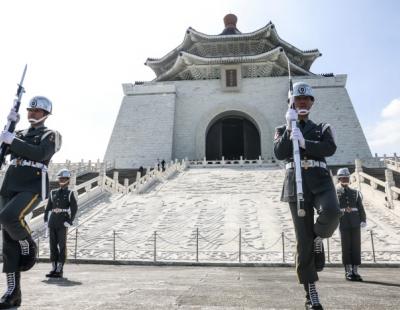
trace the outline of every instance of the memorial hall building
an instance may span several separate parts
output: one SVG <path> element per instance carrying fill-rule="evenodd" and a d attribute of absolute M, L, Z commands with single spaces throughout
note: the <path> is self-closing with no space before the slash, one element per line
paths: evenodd
<path fill-rule="evenodd" d="M 154 71 L 155 77 L 153 81 L 123 84 L 123 98 L 104 159 L 115 163 L 116 168 L 136 168 L 140 166 L 153 166 L 157 159 L 171 160 L 184 158 L 201 160 L 240 159 L 254 159 L 273 160 L 273 140 L 275 127 L 284 123 L 287 108 L 288 84 L 288 62 L 294 82 L 303 81 L 314 87 L 315 101 L 309 117 L 315 122 L 327 122 L 335 129 L 338 148 L 335 155 L 328 159 L 328 163 L 336 165 L 354 164 L 355 158 L 372 158 L 371 153 L 346 88 L 347 74 L 320 74 L 310 71 L 313 63 L 321 54 L 318 49 L 302 50 L 281 39 L 274 24 L 270 21 L 265 27 L 249 33 L 242 33 L 236 28 L 237 17 L 229 13 L 224 19 L 225 27 L 220 35 L 204 34 L 192 28 L 187 29 L 182 43 L 161 58 L 148 58 L 145 64 Z"/>

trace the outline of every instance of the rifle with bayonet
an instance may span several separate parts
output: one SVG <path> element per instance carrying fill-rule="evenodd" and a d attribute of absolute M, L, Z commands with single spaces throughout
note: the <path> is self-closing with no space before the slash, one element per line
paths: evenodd
<path fill-rule="evenodd" d="M 300 218 L 305 216 L 304 201 L 302 181 L 301 167 L 301 163 L 299 143 L 298 139 L 292 139 L 293 147 L 293 157 L 295 168 L 294 166 L 295 172 L 296 191 L 297 203 L 297 214 Z M 288 101 L 289 99 L 289 106 L 291 109 L 295 109 L 294 103 L 293 90 L 293 84 L 291 75 L 290 64 L 290 59 L 286 56 L 288 64 L 289 86 Z M 297 119 L 293 119 L 290 121 L 292 129 L 297 127 Z"/>
<path fill-rule="evenodd" d="M 25 91 L 23 84 L 25 76 L 27 69 L 27 65 L 25 65 L 21 79 L 19 84 L 18 85 L 17 91 L 13 104 L 13 108 L 12 108 L 17 114 L 18 112 L 20 107 L 22 96 Z M 3 164 L 6 156 L 9 145 L 5 144 L 6 143 L 1 143 L 0 150 L 0 169 Z M 3 130 L 13 133 L 15 130 L 16 123 L 17 122 L 8 120 L 6 125 Z"/>

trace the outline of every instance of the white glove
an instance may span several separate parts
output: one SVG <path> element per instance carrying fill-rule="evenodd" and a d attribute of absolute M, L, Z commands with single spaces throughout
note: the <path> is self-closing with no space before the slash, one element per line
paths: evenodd
<path fill-rule="evenodd" d="M 72 225 L 67 222 L 64 222 L 64 227 L 68 228 L 72 226 Z"/>
<path fill-rule="evenodd" d="M 6 144 L 11 144 L 15 137 L 15 133 L 11 133 L 7 131 L 3 131 L 0 135 L 0 142 L 2 143 L 4 142 Z"/>
<path fill-rule="evenodd" d="M 286 113 L 285 117 L 286 119 L 287 127 L 290 131 L 291 129 L 291 123 L 294 119 L 295 120 L 297 121 L 298 117 L 298 114 L 296 110 L 292 109 L 289 108 Z"/>
<path fill-rule="evenodd" d="M 19 113 L 18 113 L 13 109 L 11 109 L 9 115 L 8 113 L 7 119 L 8 121 L 18 123 L 20 119 L 20 117 Z"/>
<path fill-rule="evenodd" d="M 361 228 L 365 228 L 367 225 L 367 223 L 365 222 L 361 222 L 360 225 Z"/>
<path fill-rule="evenodd" d="M 292 140 L 295 139 L 299 141 L 299 144 L 301 148 L 305 149 L 305 140 L 302 133 L 298 127 L 292 129 L 291 138 Z"/>

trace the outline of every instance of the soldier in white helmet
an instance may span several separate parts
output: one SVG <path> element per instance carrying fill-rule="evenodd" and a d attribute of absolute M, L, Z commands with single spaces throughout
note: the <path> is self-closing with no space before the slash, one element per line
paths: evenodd
<path fill-rule="evenodd" d="M 358 268 L 361 263 L 361 228 L 366 227 L 366 214 L 363 206 L 361 193 L 357 190 L 349 187 L 350 173 L 348 168 L 342 168 L 337 171 L 337 176 L 339 183 L 336 188 L 341 210 L 343 215 L 340 219 L 339 230 L 340 230 L 342 251 L 342 261 L 345 268 L 345 279 L 351 281 L 362 281 L 362 278 L 358 272 Z"/>
<path fill-rule="evenodd" d="M 49 195 L 48 203 L 45 210 L 44 219 L 46 225 L 48 226 L 50 239 L 50 260 L 52 264 L 52 270 L 45 276 L 52 278 L 59 278 L 63 276 L 63 266 L 65 263 L 67 254 L 66 249 L 68 227 L 72 227 L 77 210 L 77 202 L 73 191 L 68 189 L 69 182 L 71 177 L 71 172 L 67 169 L 61 169 L 57 174 L 57 179 L 60 187 L 51 191 Z"/>
<path fill-rule="evenodd" d="M 40 203 L 40 198 L 45 199 L 48 192 L 48 186 L 47 167 L 54 153 L 58 151 L 61 145 L 61 137 L 57 131 L 50 130 L 43 124 L 52 111 L 52 102 L 44 96 L 38 96 L 31 99 L 28 106 L 28 120 L 31 124 L 30 128 L 12 133 L 3 130 L 0 135 L 0 143 L 8 144 L 8 153 L 11 157 L 11 161 L 6 173 L 0 192 L 0 222 L 2 226 L 3 242 L 3 271 L 7 277 L 7 290 L 0 300 L 0 309 L 6 309 L 21 305 L 21 288 L 20 283 L 21 271 L 26 271 L 32 268 L 36 260 L 36 245 L 31 236 L 31 232 L 24 218 Z M 8 116 L 8 121 L 18 122 L 21 116 L 12 109 Z"/>
<path fill-rule="evenodd" d="M 306 309 L 322 309 L 315 283 L 318 279 L 317 272 L 322 271 L 325 261 L 322 239 L 330 237 L 338 227 L 340 212 L 334 185 L 327 166 L 325 158 L 334 154 L 337 148 L 332 127 L 326 123 L 317 124 L 309 119 L 309 114 L 314 102 L 313 90 L 307 83 L 299 82 L 293 85 L 293 93 L 290 99 L 290 105 L 286 115 L 286 124 L 276 128 L 274 140 L 274 153 L 277 159 L 286 161 L 286 173 L 282 193 L 281 200 L 289 203 L 295 230 L 297 243 L 296 268 L 299 281 L 303 285 L 306 292 Z M 295 175 L 295 168 L 293 156 L 293 142 L 295 138 L 299 143 L 304 201 L 305 217 L 299 217 L 297 211 L 297 201 Z M 297 128 L 291 128 L 291 120 L 297 120 Z M 314 221 L 315 208 L 318 213 L 318 218 Z"/>

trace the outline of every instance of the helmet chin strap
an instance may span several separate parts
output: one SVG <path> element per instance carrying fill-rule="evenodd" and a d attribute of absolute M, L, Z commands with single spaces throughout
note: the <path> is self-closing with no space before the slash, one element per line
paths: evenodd
<path fill-rule="evenodd" d="M 62 186 L 67 185 L 69 182 L 69 180 L 65 182 L 59 182 L 59 185 Z"/>
<path fill-rule="evenodd" d="M 349 184 L 349 182 L 340 182 L 342 186 L 348 186 Z"/>
<path fill-rule="evenodd" d="M 297 109 L 297 113 L 300 115 L 307 115 L 311 112 L 309 110 L 305 109 Z"/>
<path fill-rule="evenodd" d="M 41 118 L 37 120 L 32 118 L 28 119 L 28 121 L 32 124 L 37 124 L 42 122 L 47 119 L 48 115 L 46 115 Z"/>

